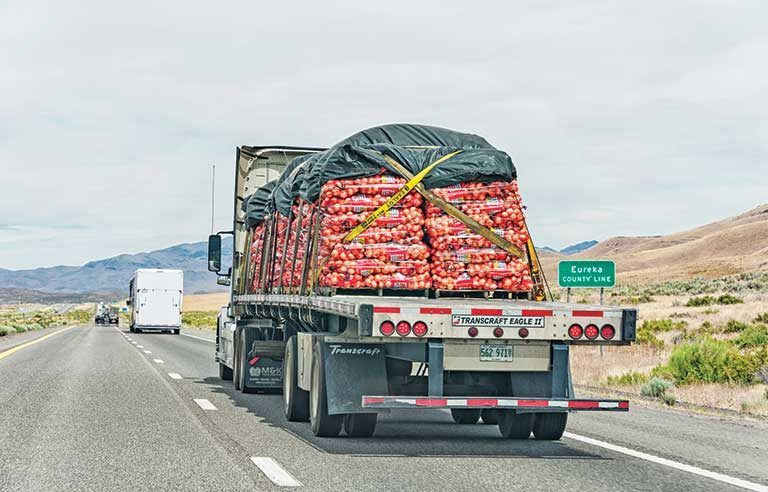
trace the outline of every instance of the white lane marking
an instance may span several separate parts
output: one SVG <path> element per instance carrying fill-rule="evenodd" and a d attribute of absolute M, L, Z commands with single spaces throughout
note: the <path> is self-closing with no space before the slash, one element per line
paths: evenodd
<path fill-rule="evenodd" d="M 684 471 L 715 480 L 756 492 L 768 492 L 768 486 L 755 483 L 682 463 L 652 455 L 587 437 L 565 432 L 564 437 L 607 449 L 616 452 L 662 465 L 679 470 Z"/>
<path fill-rule="evenodd" d="M 152 352 L 148 350 L 144 350 L 144 353 L 147 354 L 151 354 Z"/>
<path fill-rule="evenodd" d="M 209 400 L 205 399 L 193 399 L 194 401 L 201 409 L 206 410 L 217 410 L 217 409 Z"/>
<path fill-rule="evenodd" d="M 273 459 L 268 457 L 250 457 L 251 461 L 276 485 L 286 487 L 299 487 L 303 485 L 291 475 Z"/>
<path fill-rule="evenodd" d="M 211 343 L 215 343 L 215 340 L 213 340 L 197 336 L 191 335 L 185 333 L 181 333 L 181 335 L 205 341 Z"/>
<path fill-rule="evenodd" d="M 163 360 L 159 359 L 153 359 L 154 362 L 158 364 L 163 364 L 164 362 Z"/>
<path fill-rule="evenodd" d="M 130 342 L 134 345 L 137 345 L 137 342 L 134 341 Z"/>
<path fill-rule="evenodd" d="M 137 348 L 143 349 L 144 348 L 143 345 L 137 345 Z"/>
<path fill-rule="evenodd" d="M 183 379 L 181 375 L 177 373 L 168 373 L 168 376 L 172 379 L 178 380 Z"/>

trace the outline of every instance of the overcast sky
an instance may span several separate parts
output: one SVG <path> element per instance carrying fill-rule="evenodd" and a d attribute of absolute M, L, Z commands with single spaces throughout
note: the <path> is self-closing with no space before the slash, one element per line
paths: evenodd
<path fill-rule="evenodd" d="M 535 241 L 558 248 L 581 240 L 674 232 L 746 211 L 768 199 L 768 5 L 762 1 L 551 2 L 413 1 L 361 2 L 140 2 L 1 0 L 0 15 L 0 269 L 80 263 L 121 253 L 153 250 L 181 242 L 204 240 L 210 229 L 210 165 L 217 163 L 216 228 L 230 228 L 232 213 L 232 180 L 235 146 L 268 144 L 327 146 L 365 127 L 394 122 L 426 123 L 479 134 L 513 156 Z"/>

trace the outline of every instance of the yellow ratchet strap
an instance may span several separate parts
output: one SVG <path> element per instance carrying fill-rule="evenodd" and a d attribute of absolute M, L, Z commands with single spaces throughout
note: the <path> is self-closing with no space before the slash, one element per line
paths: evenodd
<path fill-rule="evenodd" d="M 353 229 L 347 233 L 342 242 L 347 243 L 353 240 L 360 234 L 369 228 L 376 220 L 382 216 L 400 201 L 413 189 L 419 185 L 424 178 L 433 168 L 458 154 L 463 150 L 457 150 L 446 155 L 438 159 L 425 168 L 416 175 L 411 177 L 403 187 Z M 404 176 L 407 180 L 410 173 L 397 163 L 401 173 L 405 171 Z M 397 162 L 387 156 L 382 156 L 389 162 Z"/>
<path fill-rule="evenodd" d="M 492 230 L 484 226 L 435 194 L 423 186 L 419 181 L 415 188 L 425 199 L 465 225 L 473 232 L 480 235 L 505 251 L 520 259 L 524 258 L 525 254 L 519 247 L 497 234 Z M 407 179 L 410 174 L 408 170 L 395 160 L 388 156 L 384 155 L 383 158 L 391 165 L 400 172 L 401 175 Z"/>

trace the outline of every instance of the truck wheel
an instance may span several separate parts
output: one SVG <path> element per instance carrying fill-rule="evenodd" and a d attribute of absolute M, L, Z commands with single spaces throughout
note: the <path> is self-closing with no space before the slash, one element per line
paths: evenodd
<path fill-rule="evenodd" d="M 228 367 L 224 364 L 220 362 L 219 365 L 219 378 L 223 380 L 232 380 L 233 378 L 233 373 L 232 369 Z"/>
<path fill-rule="evenodd" d="M 481 412 L 480 410 L 470 409 L 451 409 L 451 415 L 453 419 L 456 424 L 476 424 L 480 418 Z"/>
<path fill-rule="evenodd" d="M 249 372 L 249 363 L 247 349 L 245 344 L 241 339 L 240 346 L 240 369 L 238 373 L 239 375 L 239 389 L 244 393 L 252 393 L 256 390 L 248 386 L 247 382 L 248 378 L 247 376 Z"/>
<path fill-rule="evenodd" d="M 298 386 L 298 344 L 297 337 L 293 334 L 286 343 L 284 362 L 283 360 L 283 395 L 285 416 L 288 421 L 299 422 L 305 422 L 309 420 L 309 393 Z"/>
<path fill-rule="evenodd" d="M 180 333 L 180 329 L 174 329 L 173 332 L 174 335 L 179 335 Z"/>
<path fill-rule="evenodd" d="M 503 437 L 511 439 L 528 439 L 532 431 L 534 420 L 534 414 L 531 413 L 517 414 L 512 410 L 503 410 L 499 412 L 499 428 Z"/>
<path fill-rule="evenodd" d="M 136 327 L 134 329 L 134 333 L 138 333 L 136 334 L 142 333 L 142 330 Z"/>
<path fill-rule="evenodd" d="M 490 409 L 485 409 L 481 411 L 481 416 L 483 424 L 492 425 L 497 425 L 499 420 L 499 415 L 498 410 Z"/>
<path fill-rule="evenodd" d="M 359 414 L 346 414 L 344 417 L 344 427 L 346 434 L 350 437 L 370 437 L 374 434 L 377 421 L 378 414 L 374 413 L 361 413 Z"/>
<path fill-rule="evenodd" d="M 533 433 L 536 440 L 559 440 L 562 436 L 566 428 L 568 413 L 540 413 L 535 415 L 535 419 L 533 427 Z"/>
<path fill-rule="evenodd" d="M 327 390 L 324 371 L 324 362 L 320 345 L 316 344 L 313 353 L 313 360 L 311 378 L 310 403 L 310 419 L 312 431 L 315 436 L 322 437 L 336 437 L 341 430 L 343 419 L 343 415 L 328 415 Z"/>

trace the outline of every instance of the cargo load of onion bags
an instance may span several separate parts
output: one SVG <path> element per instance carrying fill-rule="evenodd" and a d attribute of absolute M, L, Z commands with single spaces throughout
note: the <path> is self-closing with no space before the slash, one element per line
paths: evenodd
<path fill-rule="evenodd" d="M 255 276 L 254 288 L 269 292 L 286 292 L 287 288 L 299 286 L 304 265 L 305 247 L 311 225 L 309 219 L 312 206 L 307 203 L 300 203 L 296 198 L 303 179 L 305 161 L 311 158 L 310 154 L 291 160 L 281 175 L 275 182 L 266 202 L 266 218 L 264 239 L 258 245 L 254 243 L 252 247 L 262 250 L 267 259 L 261 265 L 262 271 L 258 272 L 263 281 L 258 281 Z"/>
<path fill-rule="evenodd" d="M 423 240 L 424 217 L 421 196 L 411 192 L 372 223 L 370 227 L 345 243 L 345 237 L 405 184 L 405 179 L 383 173 L 375 176 L 347 179 L 334 179 L 322 185 L 318 205 L 321 212 L 318 256 L 319 276 L 318 284 L 322 287 L 394 289 L 428 289 L 431 285 L 430 271 L 428 262 L 429 250 Z"/>
<path fill-rule="evenodd" d="M 266 225 L 264 221 L 267 213 L 267 205 L 270 196 L 276 184 L 276 181 L 272 181 L 255 190 L 255 192 L 244 199 L 241 208 L 244 213 L 244 222 L 248 230 L 251 231 L 249 248 L 250 258 L 249 257 L 251 267 L 249 277 L 246 283 L 250 291 L 255 291 L 261 287 L 260 269 L 263 261 L 263 248 L 264 234 Z"/>
<path fill-rule="evenodd" d="M 431 269 L 433 277 L 433 288 L 442 290 L 529 291 L 533 287 L 528 262 L 507 252 L 479 234 L 473 232 L 463 223 L 431 203 L 426 204 L 426 231 L 431 248 Z M 525 224 L 517 181 L 484 183 L 468 182 L 431 190 L 437 195 L 501 237 L 523 250 L 529 238 Z"/>
<path fill-rule="evenodd" d="M 516 171 L 508 155 L 494 148 L 481 137 L 428 126 L 412 125 L 385 125 L 360 132 L 315 157 L 312 167 L 306 170 L 302 195 L 309 201 L 316 202 L 323 222 L 320 230 L 321 244 L 318 250 L 319 285 L 323 287 L 470 290 L 493 290 L 528 291 L 531 287 L 530 271 L 524 258 L 513 255 L 466 227 L 464 223 L 442 209 L 424 201 L 417 190 L 413 189 L 357 234 L 351 234 L 372 212 L 392 198 L 411 178 L 438 162 L 423 178 L 421 184 L 484 227 L 516 246 L 519 253 L 527 238 L 516 182 Z"/>

